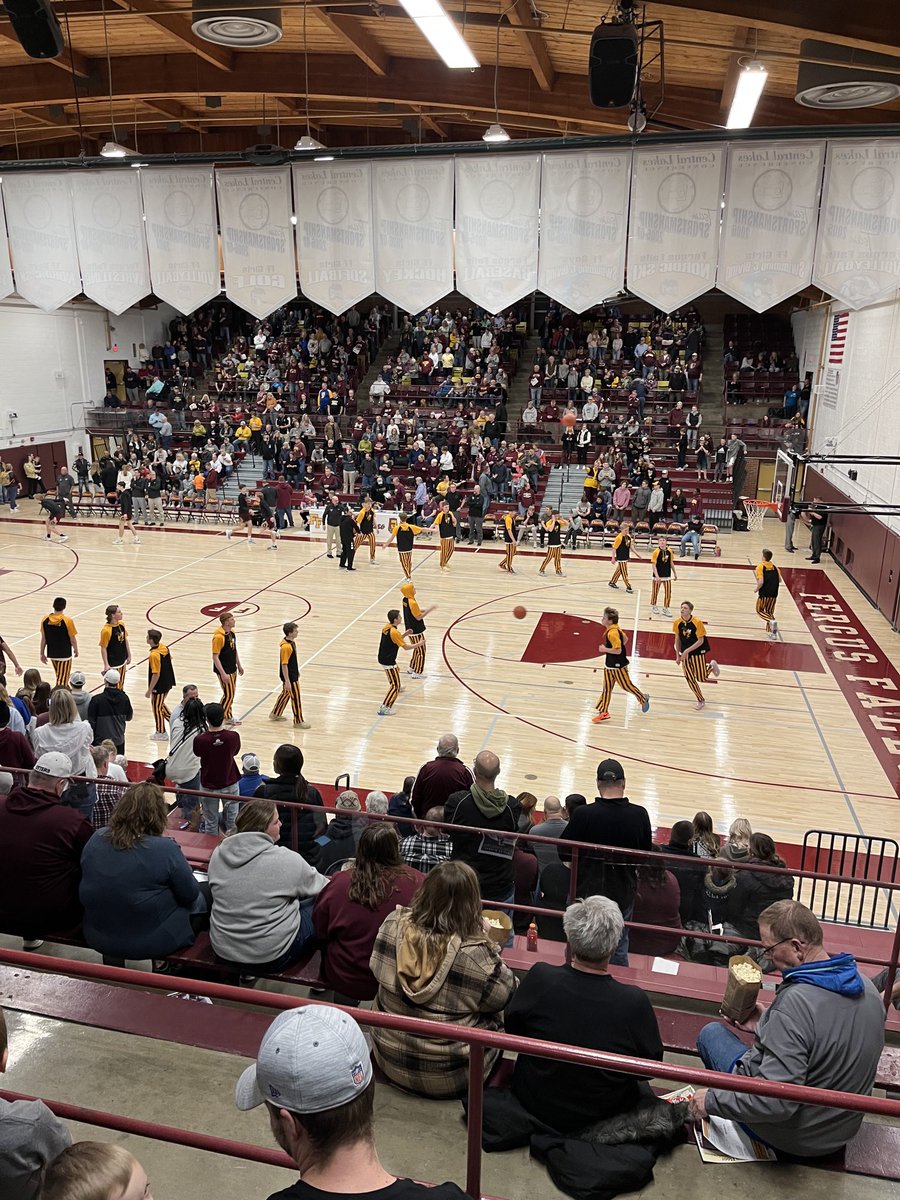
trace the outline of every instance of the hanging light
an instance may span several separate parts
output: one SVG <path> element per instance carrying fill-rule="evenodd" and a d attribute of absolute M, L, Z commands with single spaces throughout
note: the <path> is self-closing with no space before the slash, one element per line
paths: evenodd
<path fill-rule="evenodd" d="M 757 60 L 745 65 L 738 75 L 734 93 L 726 125 L 727 129 L 741 129 L 750 127 L 758 103 L 764 89 L 768 76 L 767 68 Z"/>
<path fill-rule="evenodd" d="M 294 150 L 298 152 L 310 152 L 319 151 L 325 149 L 324 145 L 309 133 L 302 135 L 295 145 Z"/>
<path fill-rule="evenodd" d="M 501 143 L 510 141 L 510 135 L 500 123 L 492 123 L 486 130 L 482 136 L 483 140 L 487 143 Z"/>
<path fill-rule="evenodd" d="M 114 141 L 107 141 L 100 150 L 100 156 L 112 159 L 126 158 L 135 152 Z"/>

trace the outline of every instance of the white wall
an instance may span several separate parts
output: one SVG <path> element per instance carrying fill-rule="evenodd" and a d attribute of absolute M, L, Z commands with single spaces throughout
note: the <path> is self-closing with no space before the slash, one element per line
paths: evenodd
<path fill-rule="evenodd" d="M 105 393 L 104 359 L 128 359 L 132 366 L 138 366 L 137 347 L 142 340 L 148 348 L 157 340 L 163 339 L 174 310 L 164 304 L 155 309 L 131 309 L 117 318 L 90 302 L 67 305 L 47 314 L 15 298 L 0 303 L 0 447 L 31 445 L 65 439 L 71 450 L 83 441 L 84 410 L 101 404 Z M 16 420 L 9 419 L 10 411 L 19 414 Z"/>
<path fill-rule="evenodd" d="M 900 298 L 849 313 L 848 332 L 835 409 L 824 403 L 821 388 L 816 398 L 810 450 L 814 453 L 848 455 L 879 455 L 900 457 L 900 411 L 896 398 L 900 390 Z M 900 468 L 893 466 L 839 464 L 816 467 L 854 502 L 880 502 L 900 505 Z M 816 372 L 814 382 L 821 384 L 825 373 L 818 370 L 824 329 L 826 337 L 825 357 L 832 316 L 843 309 L 837 303 L 793 314 L 792 320 L 801 373 L 806 369 Z M 900 532 L 900 516 L 882 518 L 891 529 Z M 848 479 L 848 467 L 858 471 L 858 481 Z M 833 449 L 825 444 L 831 437 L 837 440 Z"/>

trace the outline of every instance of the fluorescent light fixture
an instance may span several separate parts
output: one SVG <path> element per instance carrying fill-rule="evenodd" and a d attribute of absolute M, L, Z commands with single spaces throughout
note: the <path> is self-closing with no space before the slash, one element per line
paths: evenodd
<path fill-rule="evenodd" d="M 133 168 L 149 167 L 149 163 L 145 162 L 134 162 L 129 165 Z"/>
<path fill-rule="evenodd" d="M 295 145 L 294 150 L 300 152 L 311 152 L 325 149 L 323 144 L 309 134 L 304 134 Z"/>
<path fill-rule="evenodd" d="M 477 68 L 479 63 L 439 0 L 400 0 L 401 5 L 443 61 L 447 67 L 455 69 Z"/>
<path fill-rule="evenodd" d="M 107 158 L 124 158 L 133 154 L 134 152 L 114 141 L 107 141 L 100 150 L 100 156 Z"/>
<path fill-rule="evenodd" d="M 298 220 L 296 215 L 291 215 L 290 220 L 290 221 L 292 225 L 296 225 Z"/>
<path fill-rule="evenodd" d="M 758 62 L 751 62 L 742 69 L 738 76 L 729 114 L 725 128 L 732 129 L 748 128 L 751 124 L 757 105 L 767 81 L 768 73 L 764 65 Z"/>
<path fill-rule="evenodd" d="M 320 162 L 327 162 L 334 161 L 334 155 L 321 155 L 315 157 L 313 161 Z"/>
<path fill-rule="evenodd" d="M 510 140 L 510 136 L 503 126 L 498 123 L 495 123 L 490 125 L 482 136 L 484 141 L 488 143 L 502 143 Z"/>

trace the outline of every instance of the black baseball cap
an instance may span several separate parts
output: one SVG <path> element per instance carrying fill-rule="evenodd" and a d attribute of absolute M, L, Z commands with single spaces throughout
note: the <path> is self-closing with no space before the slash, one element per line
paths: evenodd
<path fill-rule="evenodd" d="M 597 771 L 597 777 L 598 781 L 606 782 L 621 781 L 625 779 L 625 773 L 621 763 L 614 759 L 610 758 L 602 761 L 598 766 Z"/>

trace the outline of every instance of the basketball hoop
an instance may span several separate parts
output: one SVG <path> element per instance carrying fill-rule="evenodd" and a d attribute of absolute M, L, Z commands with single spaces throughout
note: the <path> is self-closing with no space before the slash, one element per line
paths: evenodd
<path fill-rule="evenodd" d="M 778 505 L 770 501 L 763 501 L 744 499 L 744 507 L 747 515 L 748 531 L 758 531 L 762 530 L 767 511 L 778 512 Z"/>

